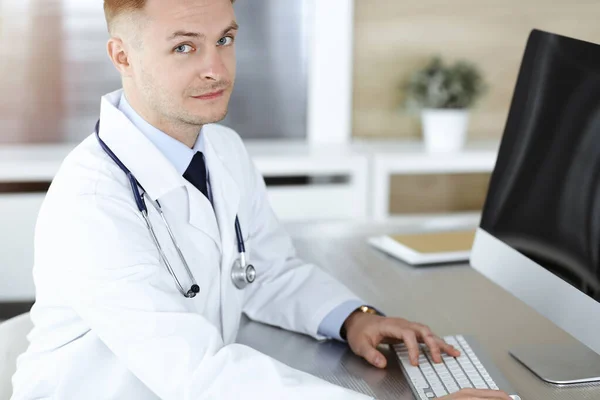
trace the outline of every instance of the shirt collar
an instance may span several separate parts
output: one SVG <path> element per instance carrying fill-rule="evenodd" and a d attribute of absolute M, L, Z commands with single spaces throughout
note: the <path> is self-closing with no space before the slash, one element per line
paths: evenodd
<path fill-rule="evenodd" d="M 158 129 L 142 118 L 131 106 L 127 100 L 123 91 L 121 95 L 118 108 L 149 141 L 164 155 L 175 168 L 180 175 L 184 174 L 192 160 L 196 152 L 200 151 L 204 153 L 205 147 L 203 136 L 201 131 L 195 144 L 192 150 L 184 144 Z"/>

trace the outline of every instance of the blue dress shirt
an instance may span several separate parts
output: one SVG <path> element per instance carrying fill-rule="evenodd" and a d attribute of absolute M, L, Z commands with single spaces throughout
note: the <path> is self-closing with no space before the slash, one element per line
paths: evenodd
<path fill-rule="evenodd" d="M 195 153 L 199 151 L 204 152 L 205 145 L 201 131 L 193 148 L 189 148 L 184 144 L 168 135 L 155 127 L 142 118 L 131 106 L 123 93 L 120 100 L 118 108 L 164 155 L 174 166 L 179 173 L 183 175 L 188 167 Z M 318 330 L 319 335 L 343 341 L 340 335 L 340 330 L 347 317 L 360 306 L 367 303 L 360 300 L 352 300 L 339 305 L 326 316 L 321 323 Z M 209 197 L 211 197 L 210 181 L 208 179 L 208 187 Z"/>

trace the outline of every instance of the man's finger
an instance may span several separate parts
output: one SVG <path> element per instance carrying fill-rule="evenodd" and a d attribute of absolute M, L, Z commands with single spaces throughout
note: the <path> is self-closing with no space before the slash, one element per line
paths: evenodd
<path fill-rule="evenodd" d="M 362 357 L 366 358 L 364 359 L 376 367 L 381 368 L 385 368 L 387 364 L 387 360 L 382 353 L 377 350 L 374 348 L 370 348 L 365 351 L 366 354 Z"/>
<path fill-rule="evenodd" d="M 409 352 L 409 357 L 410 361 L 413 366 L 418 366 L 418 361 L 420 349 L 415 333 L 412 330 L 404 329 L 400 335 Z"/>
<path fill-rule="evenodd" d="M 440 363 L 442 362 L 440 345 L 438 341 L 436 336 L 431 332 L 430 328 L 424 325 L 414 324 L 413 329 L 418 333 L 420 341 L 426 344 L 431 354 L 432 358 L 435 363 Z"/>
<path fill-rule="evenodd" d="M 461 352 L 453 346 L 447 343 L 442 339 L 438 337 L 436 337 L 436 341 L 437 340 L 441 350 L 447 354 L 453 357 L 459 357 L 461 354 Z"/>
<path fill-rule="evenodd" d="M 355 353 L 357 355 L 364 358 L 369 363 L 379 368 L 385 368 L 387 364 L 387 360 L 376 348 L 377 345 L 372 343 L 365 337 L 360 340 L 360 341 L 353 350 Z"/>
<path fill-rule="evenodd" d="M 419 350 L 419 346 L 415 332 L 414 333 L 412 329 L 399 327 L 399 326 L 392 323 L 388 323 L 382 326 L 383 328 L 381 332 L 382 336 L 389 339 L 401 339 L 406 346 L 409 353 L 409 357 L 410 361 L 413 366 L 418 366 Z"/>

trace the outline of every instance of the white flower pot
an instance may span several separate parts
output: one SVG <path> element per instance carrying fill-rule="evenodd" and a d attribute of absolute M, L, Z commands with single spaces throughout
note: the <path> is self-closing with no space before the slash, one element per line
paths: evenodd
<path fill-rule="evenodd" d="M 423 132 L 426 150 L 433 153 L 438 153 L 455 152 L 461 150 L 464 146 L 466 139 L 469 120 L 469 110 L 426 109 L 421 112 Z"/>

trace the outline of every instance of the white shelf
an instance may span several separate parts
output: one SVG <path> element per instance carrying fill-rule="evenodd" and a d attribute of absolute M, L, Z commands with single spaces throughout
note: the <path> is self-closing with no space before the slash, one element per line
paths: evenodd
<path fill-rule="evenodd" d="M 322 175 L 343 175 L 351 177 L 346 192 L 333 191 L 339 195 L 333 200 L 338 201 L 345 197 L 360 203 L 348 217 L 369 217 L 380 220 L 389 219 L 390 178 L 397 174 L 413 174 L 488 173 L 493 171 L 499 145 L 498 141 L 471 142 L 460 152 L 444 154 L 427 153 L 421 141 L 356 141 L 350 144 L 328 144 L 316 145 L 298 141 L 271 141 L 247 140 L 246 146 L 260 172 L 265 176 Z M 51 181 L 58 170 L 63 159 L 77 144 L 70 143 L 58 145 L 42 145 L 0 146 L 0 182 Z M 281 203 L 289 195 L 289 191 L 273 188 L 273 199 Z M 275 209 L 290 210 L 289 205 L 275 205 Z M 298 210 L 293 217 L 301 215 L 303 210 Z M 318 208 L 315 202 L 311 209 Z M 332 202 L 323 200 L 325 205 Z M 314 202 L 321 201 L 316 196 Z"/>
<path fill-rule="evenodd" d="M 43 182 L 52 180 L 57 172 L 63 160 L 77 144 L 71 144 L 41 145 L 4 145 L 0 146 L 0 182 L 24 182 L 39 181 Z"/>
<path fill-rule="evenodd" d="M 430 153 L 426 151 L 422 142 L 378 141 L 380 142 L 358 142 L 353 145 L 357 150 L 369 155 L 370 163 L 370 186 L 369 207 L 371 219 L 384 221 L 390 218 L 389 206 L 391 179 L 393 175 L 449 174 L 458 173 L 491 173 L 495 167 L 500 141 L 481 141 L 468 143 L 463 150 L 453 153 Z"/>
<path fill-rule="evenodd" d="M 245 142 L 248 150 L 259 170 L 266 176 L 280 176 L 302 174 L 328 174 L 343 173 L 354 170 L 356 163 L 361 164 L 365 158 L 365 153 L 353 151 L 352 146 L 344 145 L 337 145 L 311 146 L 303 142 L 287 141 L 278 142 L 266 141 L 250 141 Z M 76 147 L 77 143 L 67 143 L 65 144 L 30 145 L 0 145 L 0 182 L 52 181 L 65 157 Z"/>
<path fill-rule="evenodd" d="M 354 171 L 358 168 L 367 169 L 366 160 L 366 154 L 356 151 L 349 145 L 340 144 L 336 145 L 328 144 L 318 146 L 299 141 L 273 141 L 249 140 L 244 142 L 259 171 L 266 176 L 285 176 L 301 174 L 330 174 L 343 174 Z"/>
<path fill-rule="evenodd" d="M 393 141 L 358 141 L 353 144 L 355 150 L 368 155 L 376 162 L 394 170 L 394 174 L 456 173 L 464 171 L 468 172 L 489 171 L 493 169 L 499 148 L 499 141 L 480 141 L 468 143 L 463 150 L 453 153 L 431 153 L 427 152 L 422 142 L 416 141 Z"/>

